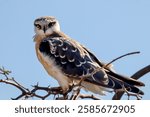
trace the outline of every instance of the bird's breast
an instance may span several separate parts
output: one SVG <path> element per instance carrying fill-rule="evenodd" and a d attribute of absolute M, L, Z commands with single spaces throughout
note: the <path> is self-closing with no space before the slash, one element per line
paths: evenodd
<path fill-rule="evenodd" d="M 37 51 L 37 56 L 39 60 L 49 75 L 56 79 L 61 87 L 62 87 L 62 88 L 65 92 L 69 87 L 70 84 L 71 86 L 72 80 L 70 79 L 66 76 L 64 74 L 59 66 L 58 66 L 53 58 L 51 58 L 48 56 L 42 53 L 38 50 Z"/>

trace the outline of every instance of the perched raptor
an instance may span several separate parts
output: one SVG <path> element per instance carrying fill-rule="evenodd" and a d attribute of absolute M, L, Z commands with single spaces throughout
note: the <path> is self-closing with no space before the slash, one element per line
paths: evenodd
<path fill-rule="evenodd" d="M 37 56 L 39 60 L 44 67 L 48 74 L 57 80 L 63 91 L 66 92 L 71 85 L 78 83 L 80 82 L 83 77 L 84 79 L 81 83 L 81 84 L 85 89 L 95 93 L 98 94 L 102 95 L 107 91 L 113 90 L 114 91 L 122 89 L 123 90 L 137 94 L 143 95 L 144 93 L 137 87 L 145 85 L 141 82 L 125 76 L 115 73 L 110 67 L 102 68 L 105 64 L 98 60 L 95 55 L 78 42 L 69 37 L 60 30 L 60 26 L 58 20 L 51 16 L 44 16 L 46 17 L 41 17 L 36 19 L 34 22 L 35 29 L 35 33 L 36 33 L 34 38 L 36 51 Z"/>

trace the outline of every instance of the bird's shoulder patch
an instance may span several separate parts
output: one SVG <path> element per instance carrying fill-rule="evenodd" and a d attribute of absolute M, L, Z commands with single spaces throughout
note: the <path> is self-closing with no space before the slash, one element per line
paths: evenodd
<path fill-rule="evenodd" d="M 95 67 L 92 60 L 88 54 L 86 53 L 81 53 L 81 52 L 80 48 L 78 44 L 74 43 L 69 40 L 62 37 L 47 37 L 49 38 L 45 38 L 41 43 L 39 47 L 40 52 L 47 56 L 51 59 L 55 60 L 56 65 L 58 65 L 64 73 L 65 74 L 68 76 L 73 77 L 80 77 L 88 74 L 94 71 Z"/>
<path fill-rule="evenodd" d="M 95 59 L 94 60 L 95 56 L 90 54 L 81 46 L 77 43 L 73 43 L 75 42 L 61 37 L 47 37 L 49 38 L 45 38 L 41 43 L 39 48 L 40 52 L 49 57 L 49 59 L 50 59 L 54 60 L 55 64 L 56 65 L 60 67 L 58 67 L 62 72 L 63 74 L 70 78 L 80 79 L 86 76 L 88 76 L 85 81 L 94 83 L 95 84 L 107 84 L 108 78 L 106 74 L 103 70 L 101 70 L 94 74 L 90 74 L 92 73 L 98 68 L 100 67 L 96 60 Z M 80 50 L 81 49 L 83 50 Z"/>

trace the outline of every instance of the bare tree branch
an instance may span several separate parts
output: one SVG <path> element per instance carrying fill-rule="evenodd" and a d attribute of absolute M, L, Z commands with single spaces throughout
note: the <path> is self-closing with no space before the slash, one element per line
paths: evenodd
<path fill-rule="evenodd" d="M 131 78 L 136 79 L 142 78 L 141 77 L 149 72 L 150 72 L 150 65 L 147 66 L 138 71 L 134 74 L 131 76 Z M 120 100 L 123 95 L 125 92 L 123 91 L 118 91 L 120 92 L 115 92 L 117 93 L 113 96 L 112 100 Z"/>
<path fill-rule="evenodd" d="M 103 68 L 106 68 L 111 64 L 119 59 L 123 58 L 123 57 L 135 54 L 139 54 L 141 52 L 139 51 L 135 52 L 128 53 L 118 57 L 117 58 L 112 60 L 112 61 L 105 65 L 104 66 Z"/>
<path fill-rule="evenodd" d="M 73 100 L 89 98 L 95 100 L 99 100 L 99 98 L 94 96 L 94 95 L 84 95 L 80 93 L 81 88 L 82 88 L 81 84 L 89 75 L 86 75 L 83 77 L 81 77 L 81 79 L 78 84 L 70 86 L 68 90 L 65 92 L 60 88 L 62 87 L 52 87 L 48 86 L 46 87 L 42 87 L 37 84 L 33 86 L 32 85 L 32 89 L 25 88 L 24 86 L 19 83 L 13 78 L 9 78 L 9 74 L 12 72 L 8 70 L 3 69 L 5 68 L 4 67 L 0 68 L 0 74 L 4 76 L 6 78 L 4 79 L 0 79 L 0 83 L 4 83 L 15 87 L 22 92 L 21 93 L 21 94 L 15 98 L 10 98 L 14 100 L 23 99 L 27 99 L 35 97 L 40 99 L 44 100 L 50 96 L 53 96 L 53 99 L 56 100 Z M 140 99 L 140 96 L 136 94 L 130 93 L 125 88 L 119 91 L 116 91 L 116 92 L 112 99 L 115 100 L 120 100 L 123 94 L 126 93 L 128 95 L 128 99 L 130 96 L 134 96 L 138 98 L 136 99 Z M 150 65 L 147 66 L 137 72 L 133 75 L 131 77 L 135 79 L 138 79 L 149 72 L 150 72 Z M 110 64 L 123 57 L 134 54 L 138 54 L 140 52 L 132 52 L 121 56 L 113 60 L 99 69 L 97 69 L 93 72 L 90 75 L 91 75 L 98 71 L 98 70 L 106 68 L 107 70 L 107 68 Z M 44 95 L 42 95 L 37 93 L 39 91 L 43 91 L 47 93 Z"/>
<path fill-rule="evenodd" d="M 87 99 L 85 98 L 96 100 L 101 100 L 93 95 L 88 95 L 80 94 L 78 97 L 82 99 Z"/>

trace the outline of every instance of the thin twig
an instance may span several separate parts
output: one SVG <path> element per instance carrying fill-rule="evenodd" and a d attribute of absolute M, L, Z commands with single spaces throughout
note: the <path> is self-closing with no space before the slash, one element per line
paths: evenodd
<path fill-rule="evenodd" d="M 111 64 L 119 59 L 123 58 L 123 57 L 135 54 L 139 54 L 140 52 L 141 51 L 138 51 L 134 52 L 128 53 L 118 57 L 115 59 L 114 59 L 102 67 L 105 68 L 106 68 Z"/>
<path fill-rule="evenodd" d="M 68 90 L 64 95 L 64 93 L 60 87 L 40 87 L 38 84 L 32 87 L 32 89 L 30 90 L 27 88 L 26 88 L 19 83 L 13 78 L 9 78 L 9 76 L 8 76 L 11 72 L 7 70 L 3 69 L 5 68 L 0 68 L 0 74 L 4 75 L 6 79 L 0 79 L 0 83 L 5 83 L 11 85 L 15 87 L 21 91 L 21 94 L 15 98 L 11 98 L 15 100 L 22 99 L 27 99 L 33 97 L 35 97 L 43 100 L 52 95 L 53 95 L 56 98 L 53 99 L 64 99 L 66 100 L 70 99 L 75 100 L 79 98 L 83 99 L 86 98 L 94 99 L 98 99 L 99 98 L 92 96 L 94 95 L 89 96 L 91 95 L 86 95 L 80 94 L 80 91 L 82 87 L 81 86 L 81 82 L 85 80 L 84 78 L 82 79 L 81 77 L 81 80 L 78 85 L 75 85 L 68 89 Z M 149 72 L 150 72 L 150 65 L 149 65 L 144 68 L 140 70 L 133 75 L 132 74 L 132 78 L 137 79 L 138 79 Z M 116 92 L 116 93 L 113 98 L 114 99 L 121 99 L 121 98 L 124 93 L 124 91 L 122 92 Z M 35 93 L 38 91 L 43 91 L 48 92 L 44 95 L 42 95 Z M 109 63 L 105 66 L 106 68 L 109 64 L 113 63 L 111 62 Z M 72 94 L 69 99 L 69 93 L 73 93 Z M 128 53 L 128 54 L 122 56 L 126 56 L 131 54 L 132 53 Z M 72 90 L 76 87 L 79 87 L 75 90 Z M 133 95 L 131 94 L 129 94 L 128 97 Z M 62 96 L 64 97 L 59 97 L 59 96 L 61 95 Z M 116 62 L 117 58 L 116 61 L 114 58 L 113 62 L 115 60 Z M 58 97 L 56 97 L 55 96 L 57 95 Z M 134 93 L 133 96 L 135 96 Z M 119 56 L 118 58 L 120 58 Z"/>
<path fill-rule="evenodd" d="M 92 72 L 89 74 L 85 75 L 81 77 L 79 77 L 76 79 L 80 78 L 81 79 L 79 83 L 81 84 L 81 82 L 85 80 L 87 78 L 99 71 L 103 69 L 107 69 L 107 67 L 110 68 L 108 66 L 119 59 L 123 58 L 123 57 L 135 54 L 139 54 L 141 52 L 137 51 L 135 52 L 128 53 L 118 57 L 117 58 L 112 60 L 112 61 L 107 64 L 106 64 L 103 66 L 96 69 Z"/>
<path fill-rule="evenodd" d="M 85 98 L 96 100 L 100 100 L 100 98 L 96 97 L 93 95 L 86 95 L 80 94 L 78 97 L 82 99 L 87 99 Z"/>
<path fill-rule="evenodd" d="M 141 69 L 131 76 L 131 78 L 136 79 L 136 80 L 147 74 L 149 71 L 150 73 L 150 65 L 147 66 Z M 116 92 L 113 97 L 112 100 L 120 100 L 123 95 L 125 92 L 126 91 L 118 91 L 120 92 Z"/>
<path fill-rule="evenodd" d="M 10 98 L 13 100 L 24 99 L 22 98 L 27 99 L 31 97 L 36 97 L 42 99 L 46 99 L 48 96 L 53 95 L 63 95 L 62 89 L 59 87 L 51 87 L 53 88 L 47 87 L 42 87 L 38 86 L 38 84 L 32 87 L 34 88 L 31 90 L 30 90 L 26 88 L 15 80 L 14 78 L 9 78 L 8 76 L 11 72 L 7 70 L 4 69 L 4 67 L 2 68 L 0 68 L 0 74 L 5 75 L 3 76 L 7 79 L 0 79 L 0 83 L 3 83 L 11 85 L 15 87 L 21 91 L 21 92 L 22 93 L 15 98 Z M 47 94 L 42 96 L 35 93 L 38 91 L 41 91 L 39 90 L 46 91 L 47 93 Z"/>

